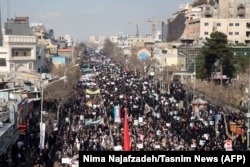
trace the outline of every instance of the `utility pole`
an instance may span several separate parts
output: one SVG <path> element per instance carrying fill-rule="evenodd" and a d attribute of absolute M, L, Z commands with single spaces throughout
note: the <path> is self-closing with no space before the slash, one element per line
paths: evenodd
<path fill-rule="evenodd" d="M 221 59 L 220 60 L 220 92 L 222 92 L 223 76 L 223 71 Z"/>
<path fill-rule="evenodd" d="M 249 72 L 249 79 L 248 77 L 249 81 L 248 94 L 248 112 L 246 114 L 248 123 L 247 138 L 247 149 L 250 150 L 250 70 Z"/>
<path fill-rule="evenodd" d="M 196 60 L 192 60 L 194 61 L 194 65 L 193 78 L 193 95 L 195 94 L 196 84 Z M 194 97 L 195 96 L 193 96 L 193 97 Z"/>

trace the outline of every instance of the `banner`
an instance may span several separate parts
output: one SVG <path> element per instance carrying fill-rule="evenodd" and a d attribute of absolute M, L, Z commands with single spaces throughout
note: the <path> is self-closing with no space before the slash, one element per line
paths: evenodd
<path fill-rule="evenodd" d="M 94 121 L 90 120 L 86 120 L 85 125 L 88 126 L 92 125 L 101 124 L 103 123 L 103 119 L 101 119 Z"/>
<path fill-rule="evenodd" d="M 44 149 L 45 137 L 45 123 L 40 123 L 40 149 Z"/>
<path fill-rule="evenodd" d="M 114 122 L 119 122 L 117 123 L 121 122 L 121 116 L 119 104 L 118 106 L 114 106 Z"/>
<path fill-rule="evenodd" d="M 100 89 L 94 90 L 95 91 L 87 89 L 86 90 L 86 94 L 100 94 Z"/>

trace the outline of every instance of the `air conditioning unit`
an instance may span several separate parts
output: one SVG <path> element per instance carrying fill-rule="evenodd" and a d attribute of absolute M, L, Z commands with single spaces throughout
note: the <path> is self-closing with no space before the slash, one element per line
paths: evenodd
<path fill-rule="evenodd" d="M 0 122 L 0 128 L 4 127 L 3 126 L 3 122 Z"/>

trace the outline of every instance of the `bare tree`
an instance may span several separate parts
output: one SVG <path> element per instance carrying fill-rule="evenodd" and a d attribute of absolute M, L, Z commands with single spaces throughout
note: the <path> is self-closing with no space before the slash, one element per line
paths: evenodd
<path fill-rule="evenodd" d="M 67 71 L 67 75 L 66 73 L 67 79 L 66 80 L 62 80 L 52 83 L 48 85 L 44 88 L 44 99 L 48 101 L 55 102 L 56 106 L 57 106 L 57 110 L 56 115 L 58 121 L 59 117 L 59 116 L 61 108 L 64 104 L 70 102 L 70 101 L 74 95 L 75 94 L 74 87 L 77 83 L 80 75 L 80 72 L 78 67 L 66 66 L 58 69 L 54 69 L 53 72 L 53 74 L 59 76 L 63 76 L 65 73 L 65 71 Z"/>
<path fill-rule="evenodd" d="M 115 49 L 116 47 L 114 43 L 112 43 L 108 37 L 106 40 L 105 38 L 103 49 L 104 54 L 109 57 L 112 58 L 114 57 L 115 53 Z"/>

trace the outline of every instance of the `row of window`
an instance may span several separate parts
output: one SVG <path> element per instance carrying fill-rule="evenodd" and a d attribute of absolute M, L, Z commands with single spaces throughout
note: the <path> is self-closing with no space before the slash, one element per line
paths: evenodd
<path fill-rule="evenodd" d="M 0 58 L 0 66 L 2 67 L 6 66 L 6 59 L 4 58 Z M 15 64 L 10 64 L 10 69 L 11 71 L 15 71 Z M 33 63 L 29 63 L 28 65 L 30 70 L 34 69 L 33 68 Z"/>
<path fill-rule="evenodd" d="M 229 23 L 229 26 L 234 26 L 239 27 L 240 25 L 240 23 Z M 209 26 L 209 22 L 205 22 L 204 25 L 205 26 Z M 216 26 L 219 27 L 221 26 L 221 23 L 216 23 Z"/>
<path fill-rule="evenodd" d="M 238 32 L 229 32 L 228 35 L 240 35 L 240 33 Z M 209 32 L 204 32 L 204 35 L 209 35 Z"/>

